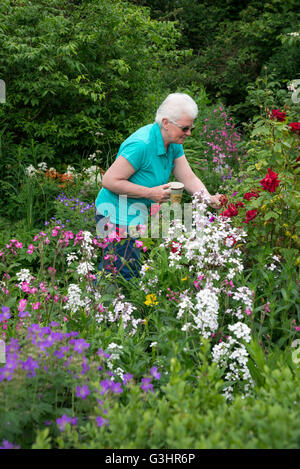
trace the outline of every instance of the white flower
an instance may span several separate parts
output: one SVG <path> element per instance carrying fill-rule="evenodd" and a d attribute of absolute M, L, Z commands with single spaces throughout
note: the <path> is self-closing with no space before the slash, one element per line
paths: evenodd
<path fill-rule="evenodd" d="M 29 165 L 25 170 L 27 175 L 30 177 L 35 176 L 38 172 L 38 171 L 33 165 Z"/>
<path fill-rule="evenodd" d="M 250 342 L 251 338 L 251 331 L 249 327 L 245 324 L 241 322 L 237 322 L 237 323 L 228 326 L 229 330 L 232 331 L 235 336 L 239 339 L 241 338 L 247 342 Z"/>
<path fill-rule="evenodd" d="M 80 262 L 76 270 L 77 273 L 81 276 L 85 276 L 89 274 L 90 272 L 94 270 L 94 265 L 86 261 L 82 261 L 84 262 Z"/>
<path fill-rule="evenodd" d="M 39 170 L 44 171 L 48 170 L 47 169 L 47 164 L 46 162 L 42 162 L 37 165 L 39 169 Z"/>
<path fill-rule="evenodd" d="M 32 276 L 29 270 L 30 269 L 23 268 L 25 269 L 21 269 L 18 273 L 17 271 L 16 276 L 19 282 L 23 282 L 24 281 L 28 283 L 29 283 L 36 278 Z"/>
<path fill-rule="evenodd" d="M 74 261 L 78 260 L 78 257 L 76 253 L 74 252 L 67 254 L 66 261 L 67 259 L 67 264 L 69 265 Z"/>
<path fill-rule="evenodd" d="M 67 295 L 68 299 L 66 304 L 63 309 L 67 309 L 70 310 L 74 312 L 78 311 L 78 309 L 85 306 L 86 305 L 86 301 L 82 300 L 81 297 L 81 290 L 79 286 L 75 284 L 70 284 L 68 288 L 68 292 Z"/>

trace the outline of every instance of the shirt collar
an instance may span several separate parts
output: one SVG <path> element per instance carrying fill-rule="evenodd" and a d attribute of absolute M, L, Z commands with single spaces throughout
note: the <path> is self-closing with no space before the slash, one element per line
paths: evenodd
<path fill-rule="evenodd" d="M 167 154 L 164 143 L 161 131 L 159 126 L 158 123 L 155 123 L 154 126 L 155 136 L 156 136 L 157 154 L 159 156 L 164 156 Z"/>

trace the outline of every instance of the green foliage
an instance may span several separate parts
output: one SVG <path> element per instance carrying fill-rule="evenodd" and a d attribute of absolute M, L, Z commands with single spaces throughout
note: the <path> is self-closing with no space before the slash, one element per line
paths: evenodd
<path fill-rule="evenodd" d="M 199 116 L 196 122 L 196 127 L 190 139 L 185 142 L 185 154 L 193 170 L 197 175 L 205 184 L 211 194 L 221 193 L 221 187 L 225 181 L 230 180 L 238 171 L 242 163 L 244 152 L 240 131 L 236 127 L 223 104 L 219 103 L 214 106 L 208 106 L 199 105 Z"/>
<path fill-rule="evenodd" d="M 231 107 L 231 113 L 241 122 L 253 117 L 253 110 L 245 100 L 247 96 L 247 86 L 262 74 L 264 65 L 275 74 L 275 78 L 282 84 L 292 78 L 297 78 L 299 73 L 299 37 L 288 34 L 299 31 L 299 23 L 300 13 L 298 0 L 291 0 L 284 2 L 273 0 L 266 2 L 259 0 L 248 2 L 244 1 L 236 2 L 229 0 L 224 1 L 218 0 L 213 2 L 209 1 L 185 0 L 178 2 L 159 2 L 155 0 L 131 0 L 136 4 L 149 6 L 152 17 L 163 19 L 175 19 L 178 23 L 182 36 L 177 47 L 192 48 L 193 53 L 178 70 L 169 69 L 170 83 L 202 83 L 213 101 L 221 97 L 224 104 Z"/>
<path fill-rule="evenodd" d="M 55 152 L 54 166 L 61 160 L 72 164 L 84 155 L 100 147 L 116 146 L 134 129 L 151 118 L 162 93 L 161 76 L 163 65 L 166 61 L 178 62 L 183 52 L 175 52 L 174 47 L 178 34 L 172 22 L 151 21 L 146 11 L 117 0 L 83 2 L 77 5 L 73 1 L 59 0 L 30 2 L 26 1 L 19 3 L 8 1 L 2 2 L 0 13 L 0 42 L 1 56 L 0 75 L 5 81 L 7 90 L 6 103 L 0 107 L 0 127 L 7 126 L 15 143 L 27 146 L 31 139 L 48 147 Z M 42 158 L 48 160 L 45 149 Z"/>

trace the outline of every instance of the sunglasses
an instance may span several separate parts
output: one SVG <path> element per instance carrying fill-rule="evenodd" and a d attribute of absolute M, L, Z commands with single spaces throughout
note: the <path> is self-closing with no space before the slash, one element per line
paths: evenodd
<path fill-rule="evenodd" d="M 190 129 L 191 133 L 193 131 L 195 127 L 193 126 L 189 127 L 191 126 L 183 126 L 179 124 L 178 124 L 172 120 L 170 119 L 168 119 L 169 121 L 170 122 L 179 128 L 185 133 L 189 131 Z"/>

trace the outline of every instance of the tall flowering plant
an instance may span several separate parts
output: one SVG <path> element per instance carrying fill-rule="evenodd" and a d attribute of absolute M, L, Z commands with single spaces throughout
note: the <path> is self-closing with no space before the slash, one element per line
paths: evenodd
<path fill-rule="evenodd" d="M 253 241 L 253 245 L 266 243 L 278 250 L 289 248 L 298 251 L 300 243 L 298 234 L 299 218 L 298 208 L 300 195 L 299 176 L 299 160 L 300 138 L 295 127 L 289 121 L 288 112 L 284 112 L 274 108 L 266 117 L 255 122 L 247 147 L 247 157 L 240 175 L 241 183 L 233 188 L 233 196 L 229 198 L 229 205 L 222 209 L 222 215 L 233 218 L 233 223 L 237 225 L 245 222 L 250 237 L 249 242 Z M 295 261 L 298 266 L 300 260 L 296 255 Z"/>
<path fill-rule="evenodd" d="M 230 219 L 220 216 L 215 216 L 207 210 L 206 203 L 201 203 L 195 198 L 193 202 L 193 221 L 191 229 L 187 229 L 180 221 L 175 219 L 169 231 L 169 235 L 157 249 L 152 251 L 152 256 L 143 264 L 139 286 L 140 293 L 145 299 L 144 303 L 148 308 L 153 321 L 158 311 L 165 311 L 179 323 L 182 332 L 193 345 L 192 348 L 198 349 L 202 339 L 210 339 L 212 347 L 212 360 L 225 370 L 224 378 L 226 382 L 224 393 L 229 400 L 238 388 L 247 393 L 251 389 L 252 379 L 247 366 L 248 355 L 245 344 L 250 341 L 250 336 L 253 307 L 253 294 L 251 289 L 241 283 L 241 274 L 243 270 L 241 246 L 245 241 L 245 230 L 233 227 Z M 157 350 L 164 347 L 163 341 L 155 345 Z M 155 301 L 148 301 L 155 291 Z M 164 330 L 161 318 L 158 328 Z M 187 347 L 184 353 L 188 353 Z"/>

